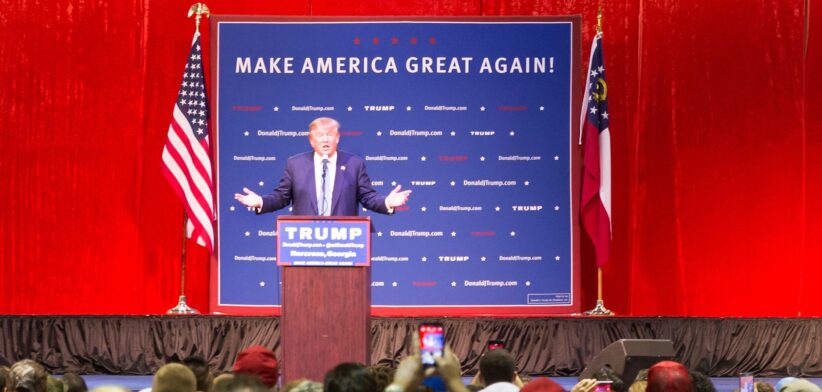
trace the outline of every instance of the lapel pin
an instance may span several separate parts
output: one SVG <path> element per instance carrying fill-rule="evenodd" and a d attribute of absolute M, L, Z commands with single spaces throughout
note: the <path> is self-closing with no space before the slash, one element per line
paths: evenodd
<path fill-rule="evenodd" d="M 341 166 L 341 170 L 344 171 L 346 170 L 346 166 Z"/>

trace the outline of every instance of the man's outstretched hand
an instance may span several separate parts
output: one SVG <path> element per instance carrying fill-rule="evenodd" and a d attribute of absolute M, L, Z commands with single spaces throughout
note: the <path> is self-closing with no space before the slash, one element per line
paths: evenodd
<path fill-rule="evenodd" d="M 235 193 L 234 198 L 242 204 L 249 208 L 262 208 L 262 198 L 254 192 L 246 188 L 242 188 L 245 194 Z"/>
<path fill-rule="evenodd" d="M 401 189 L 401 185 L 397 185 L 397 186 L 386 198 L 386 205 L 390 208 L 394 208 L 402 206 L 406 204 L 412 191 L 408 190 L 402 191 Z"/>

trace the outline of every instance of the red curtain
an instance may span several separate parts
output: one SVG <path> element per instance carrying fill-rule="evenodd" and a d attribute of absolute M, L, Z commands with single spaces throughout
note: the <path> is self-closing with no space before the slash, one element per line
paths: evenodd
<path fill-rule="evenodd" d="M 774 316 L 822 315 L 816 281 L 822 274 L 822 223 L 822 178 L 822 95 L 813 71 L 822 67 L 819 0 L 732 0 L 714 3 L 696 0 L 604 0 L 604 47 L 609 81 L 614 178 L 612 262 L 604 268 L 606 305 L 623 315 Z M 160 314 L 175 304 L 180 288 L 182 208 L 160 172 L 160 154 L 194 26 L 185 16 L 191 2 L 136 0 L 130 2 L 78 1 L 63 3 L 0 0 L 0 204 L 0 314 Z M 206 3 L 215 14 L 330 15 L 583 15 L 583 71 L 596 19 L 597 1 L 518 0 L 386 1 L 213 1 Z M 202 247 L 187 243 L 186 286 L 190 306 L 207 311 L 208 256 Z M 590 308 L 595 297 L 595 269 L 591 260 L 584 260 L 584 308 Z"/>

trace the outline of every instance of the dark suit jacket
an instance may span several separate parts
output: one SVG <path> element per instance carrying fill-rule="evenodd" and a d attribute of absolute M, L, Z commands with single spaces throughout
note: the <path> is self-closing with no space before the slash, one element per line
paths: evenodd
<path fill-rule="evenodd" d="M 366 208 L 379 213 L 388 214 L 388 210 L 385 204 L 385 196 L 380 195 L 373 187 L 366 171 L 363 159 L 349 153 L 337 150 L 336 172 L 332 197 L 331 215 L 338 216 L 358 216 L 358 202 Z M 269 194 L 262 196 L 263 206 L 259 213 L 272 212 L 293 204 L 293 215 L 318 215 L 317 196 L 313 155 L 312 151 L 290 157 L 287 161 L 285 172 L 277 187 Z"/>

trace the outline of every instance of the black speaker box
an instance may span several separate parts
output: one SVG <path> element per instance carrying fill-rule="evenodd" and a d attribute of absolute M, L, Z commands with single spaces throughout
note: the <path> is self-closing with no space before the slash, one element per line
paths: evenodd
<path fill-rule="evenodd" d="M 626 388 L 632 384 L 640 370 L 648 368 L 660 361 L 673 359 L 675 354 L 672 341 L 668 340 L 638 339 L 621 339 L 608 346 L 593 358 L 580 375 L 580 379 L 593 378 L 593 374 L 603 367 L 607 366 L 620 376 L 625 384 Z"/>

